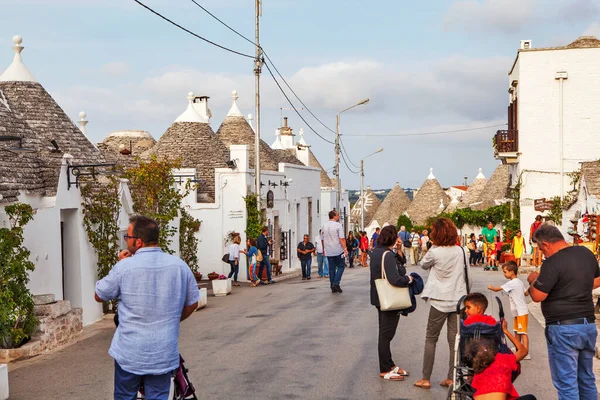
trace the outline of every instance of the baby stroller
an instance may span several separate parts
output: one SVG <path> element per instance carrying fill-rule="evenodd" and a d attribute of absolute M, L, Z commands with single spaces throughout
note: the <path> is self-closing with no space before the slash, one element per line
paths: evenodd
<path fill-rule="evenodd" d="M 462 316 L 463 303 L 466 296 L 462 296 L 457 305 L 458 323 L 459 327 L 455 344 L 454 359 L 453 383 L 449 388 L 447 400 L 462 400 L 473 399 L 473 395 L 476 390 L 469 384 L 474 374 L 470 361 L 465 355 L 465 351 L 466 347 L 471 341 L 484 339 L 492 341 L 498 346 L 498 353 L 511 354 L 511 349 L 507 346 L 505 336 L 502 327 L 502 323 L 504 319 L 504 313 L 501 301 L 498 297 L 495 298 L 498 304 L 499 310 L 499 319 L 495 325 L 491 325 L 483 323 L 475 323 L 465 326 Z M 512 379 L 513 383 L 520 373 L 520 363 L 518 363 L 518 370 L 513 373 Z"/>
<path fill-rule="evenodd" d="M 184 360 L 180 354 L 179 357 L 179 367 L 173 372 L 171 380 L 171 386 L 169 398 L 173 400 L 199 400 L 195 393 L 195 388 L 189 379 L 187 372 L 189 371 L 184 364 Z M 145 400 L 143 381 L 139 390 L 137 400 Z M 116 312 L 113 321 L 114 319 L 115 327 L 119 325 L 118 313 Z"/>

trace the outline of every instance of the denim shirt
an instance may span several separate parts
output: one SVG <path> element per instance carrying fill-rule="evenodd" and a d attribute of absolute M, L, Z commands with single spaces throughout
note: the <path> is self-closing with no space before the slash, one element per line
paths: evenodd
<path fill-rule="evenodd" d="M 123 370 L 137 375 L 164 374 L 177 368 L 179 364 L 178 340 L 181 314 L 184 306 L 192 305 L 199 300 L 199 293 L 195 279 L 189 267 L 179 258 L 162 252 L 158 247 L 140 248 L 132 257 L 123 259 L 112 268 L 108 275 L 96 283 L 96 293 L 103 300 L 119 299 L 118 311 L 119 315 L 119 325 L 114 335 L 109 352 Z"/>

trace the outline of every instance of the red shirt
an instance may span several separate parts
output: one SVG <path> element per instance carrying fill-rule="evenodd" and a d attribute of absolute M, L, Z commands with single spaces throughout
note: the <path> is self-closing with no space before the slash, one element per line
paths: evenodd
<path fill-rule="evenodd" d="M 367 250 L 369 246 L 368 238 L 366 236 L 362 236 L 360 240 L 360 249 L 363 250 Z"/>
<path fill-rule="evenodd" d="M 517 370 L 517 364 L 515 354 L 507 354 L 497 353 L 494 362 L 489 366 L 480 374 L 475 374 L 472 381 L 472 385 L 476 390 L 474 397 L 491 393 L 507 393 L 507 400 L 513 400 L 520 397 L 511 381 L 513 371 Z"/>
<path fill-rule="evenodd" d="M 484 323 L 493 326 L 498 322 L 491 316 L 487 315 L 483 314 L 485 315 L 474 315 L 467 317 L 464 321 L 464 325 L 466 326 L 470 325 L 474 323 Z"/>

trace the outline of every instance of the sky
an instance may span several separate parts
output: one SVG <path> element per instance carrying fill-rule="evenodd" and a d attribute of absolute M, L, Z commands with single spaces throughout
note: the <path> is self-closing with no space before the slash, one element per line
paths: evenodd
<path fill-rule="evenodd" d="M 390 188 L 398 181 L 403 188 L 418 188 L 432 170 L 444 188 L 473 181 L 480 167 L 488 179 L 499 162 L 493 158 L 492 135 L 507 122 L 508 74 L 522 39 L 531 39 L 533 48 L 566 45 L 583 35 L 600 36 L 600 0 L 433 0 L 418 2 L 403 0 L 263 0 L 260 43 L 277 69 L 323 126 L 305 110 L 298 109 L 306 123 L 293 111 L 265 68 L 261 77 L 261 138 L 271 145 L 283 114 L 296 133 L 303 128 L 306 140 L 327 171 L 333 168 L 335 160 L 334 146 L 318 137 L 312 130 L 332 142 L 337 113 L 368 97 L 369 103 L 340 114 L 340 131 L 349 168 L 342 162 L 341 173 L 344 188 L 359 188 L 359 161 L 381 147 L 384 151 L 365 159 L 365 185 L 379 189 Z M 22 35 L 24 64 L 75 121 L 80 111 L 87 112 L 89 139 L 99 143 L 112 131 L 131 129 L 147 130 L 157 139 L 187 107 L 187 92 L 210 96 L 211 124 L 216 132 L 231 105 L 231 91 L 238 90 L 238 104 L 244 114 L 254 114 L 254 89 L 253 60 L 219 49 L 165 22 L 131 0 L 0 0 L 4 20 L 0 27 L 0 72 L 12 61 L 12 35 Z M 253 56 L 254 46 L 227 29 L 190 0 L 140 0 L 147 5 L 198 35 L 239 52 Z M 254 0 L 195 0 L 247 38 L 254 39 Z M 280 82 L 297 107 L 302 107 L 281 80 Z M 430 135 L 421 134 L 465 129 L 470 131 Z"/>

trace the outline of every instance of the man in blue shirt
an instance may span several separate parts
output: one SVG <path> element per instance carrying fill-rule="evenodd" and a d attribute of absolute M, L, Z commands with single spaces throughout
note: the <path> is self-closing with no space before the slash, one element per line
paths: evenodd
<path fill-rule="evenodd" d="M 158 245 L 159 229 L 157 222 L 149 217 L 135 216 L 130 219 L 130 223 L 125 239 L 127 243 L 127 249 L 120 252 L 118 262 L 105 278 L 96 283 L 95 301 L 101 302 L 119 298 L 119 324 L 112 341 L 109 353 L 115 360 L 114 391 L 114 400 L 122 400 L 135 398 L 143 380 L 146 399 L 168 400 L 172 372 L 179 366 L 178 340 L 180 323 L 191 315 L 198 305 L 199 293 L 195 279 L 189 267 L 179 258 L 162 252 Z"/>
<path fill-rule="evenodd" d="M 377 242 L 378 238 L 380 235 L 380 229 L 378 226 L 372 236 L 370 249 L 372 250 L 373 249 L 376 247 L 377 247 Z"/>

